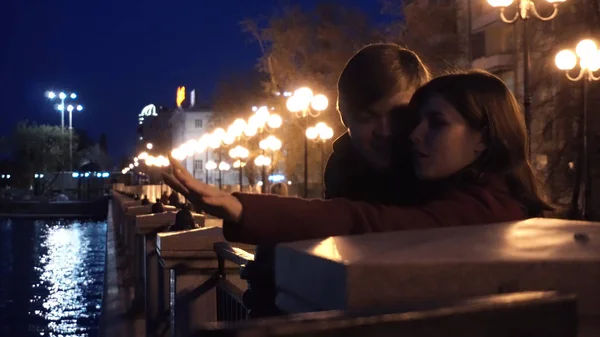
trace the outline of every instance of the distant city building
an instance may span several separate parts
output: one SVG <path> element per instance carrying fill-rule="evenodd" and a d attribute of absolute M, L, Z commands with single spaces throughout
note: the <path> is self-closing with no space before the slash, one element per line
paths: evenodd
<path fill-rule="evenodd" d="M 195 107 L 183 109 L 177 109 L 173 114 L 170 120 L 172 131 L 172 143 L 175 148 L 192 140 L 199 140 L 203 135 L 211 132 L 212 128 L 210 122 L 213 113 L 209 107 L 195 106 Z M 222 161 L 227 163 L 231 166 L 232 162 L 226 149 L 220 150 L 221 149 L 214 150 L 210 149 L 201 153 L 197 153 L 183 160 L 182 163 L 186 168 L 196 179 L 217 185 L 219 182 L 219 169 L 206 170 L 206 163 L 213 160 L 217 165 Z M 238 170 L 230 166 L 230 171 L 222 171 L 222 185 L 238 185 L 239 181 Z M 244 176 L 244 184 L 247 184 L 246 178 Z"/>
<path fill-rule="evenodd" d="M 173 146 L 172 142 L 171 129 L 169 121 L 174 112 L 174 110 L 152 104 L 150 104 L 143 109 L 139 116 L 138 141 L 136 148 L 136 154 L 146 151 L 154 155 L 167 155 L 171 150 Z M 147 148 L 151 146 L 151 150 Z"/>

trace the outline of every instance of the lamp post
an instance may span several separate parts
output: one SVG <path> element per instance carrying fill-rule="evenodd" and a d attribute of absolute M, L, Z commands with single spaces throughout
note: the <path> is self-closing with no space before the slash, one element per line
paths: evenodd
<path fill-rule="evenodd" d="M 308 129 L 309 122 L 308 117 L 318 117 L 322 111 L 324 111 L 328 106 L 328 101 L 327 97 L 321 94 L 314 95 L 312 90 L 306 87 L 298 89 L 288 98 L 286 105 L 287 109 L 298 117 L 304 119 L 304 130 Z M 304 137 L 304 198 L 308 198 L 308 138 Z"/>
<path fill-rule="evenodd" d="M 219 189 L 222 189 L 222 184 L 223 172 L 225 171 L 229 171 L 231 167 L 231 165 L 224 161 L 219 161 L 221 162 L 218 164 L 219 176 Z M 219 159 L 221 160 L 221 158 Z"/>
<path fill-rule="evenodd" d="M 206 168 L 207 172 L 211 172 L 217 168 L 218 167 L 217 163 L 211 160 L 205 164 L 205 170 Z"/>
<path fill-rule="evenodd" d="M 263 175 L 266 176 L 266 167 L 270 165 L 271 167 L 271 174 L 273 173 L 274 163 L 274 152 L 280 150 L 282 146 L 282 142 L 278 138 L 273 135 L 271 135 L 264 139 L 259 142 L 259 147 L 262 151 L 262 155 L 264 158 L 268 158 L 268 160 L 262 159 L 262 163 L 269 163 L 266 165 L 262 165 L 263 171 Z M 263 177 L 263 190 L 264 188 L 266 191 L 268 178 Z M 265 155 L 268 150 L 271 154 L 270 158 Z"/>
<path fill-rule="evenodd" d="M 82 111 L 83 110 L 83 106 L 81 105 L 77 105 L 76 107 L 72 105 L 67 106 L 67 110 L 69 113 L 69 135 L 70 167 L 71 172 L 73 169 L 73 144 L 72 140 L 73 136 L 72 127 L 72 114 L 75 109 L 78 111 Z M 74 95 L 76 94 L 72 94 L 72 96 Z"/>
<path fill-rule="evenodd" d="M 266 106 L 263 106 L 258 108 L 254 108 L 255 114 L 250 117 L 248 121 L 249 130 L 251 133 L 251 129 L 256 129 L 260 136 L 262 137 L 265 131 L 273 131 L 281 127 L 282 123 L 282 119 L 279 115 L 275 114 L 271 114 L 269 110 Z M 266 185 L 267 178 L 266 165 L 257 165 L 262 167 L 261 175 L 262 177 L 261 193 L 266 193 L 267 189 L 267 183 Z M 266 149 L 262 149 L 262 156 L 265 157 L 266 155 L 265 153 Z M 258 161 L 262 163 L 266 163 L 266 161 Z"/>
<path fill-rule="evenodd" d="M 321 171 L 321 176 L 325 175 L 324 174 L 325 166 L 325 152 L 324 148 L 325 144 L 329 139 L 333 138 L 333 129 L 328 126 L 323 122 L 319 122 L 313 127 L 309 127 L 306 131 L 306 138 L 320 143 L 321 159 L 320 157 Z M 324 180 L 322 180 L 322 191 L 324 191 Z"/>
<path fill-rule="evenodd" d="M 239 187 L 240 192 L 244 191 L 243 190 L 243 168 L 246 164 L 241 160 L 249 157 L 249 151 L 245 148 L 239 145 L 229 150 L 229 156 L 236 161 L 233 163 L 233 167 L 238 169 Z"/>
<path fill-rule="evenodd" d="M 523 53 L 523 97 L 526 123 L 528 135 L 530 139 L 528 153 L 531 154 L 531 103 L 532 99 L 530 91 L 530 53 L 528 21 L 531 17 L 543 21 L 549 21 L 556 17 L 558 10 L 558 4 L 567 0 L 545 0 L 552 4 L 554 8 L 552 13 L 548 16 L 543 16 L 539 14 L 533 0 L 487 0 L 491 6 L 500 9 L 500 17 L 503 22 L 510 24 L 517 22 L 520 18 L 523 23 L 522 41 Z M 516 2 L 517 11 L 512 19 L 505 16 L 505 9 Z"/>
<path fill-rule="evenodd" d="M 597 75 L 594 73 L 600 70 L 600 51 L 594 41 L 590 39 L 583 39 L 576 45 L 575 52 L 567 49 L 559 51 L 555 58 L 555 63 L 558 69 L 565 71 L 566 77 L 571 81 L 582 81 L 582 128 L 580 129 L 582 133 L 582 146 L 580 152 L 580 160 L 581 169 L 577 168 L 577 184 L 574 191 L 571 203 L 572 212 L 576 211 L 578 198 L 581 203 L 581 207 L 579 217 L 584 220 L 588 220 L 589 214 L 590 182 L 588 154 L 587 104 L 589 85 L 590 81 L 596 81 L 600 80 L 600 73 Z M 579 74 L 574 77 L 569 73 L 576 67 L 579 62 Z"/>
<path fill-rule="evenodd" d="M 66 107 L 65 106 L 65 102 L 67 98 L 71 98 L 69 99 L 74 100 L 78 97 L 76 93 L 72 93 L 68 95 L 66 93 L 62 92 L 61 92 L 57 94 L 52 91 L 50 91 L 45 94 L 51 100 L 55 100 L 53 99 L 58 98 L 60 100 L 60 104 L 57 105 L 57 110 L 61 112 L 61 129 L 64 130 L 65 128 L 65 115 L 64 117 Z"/>

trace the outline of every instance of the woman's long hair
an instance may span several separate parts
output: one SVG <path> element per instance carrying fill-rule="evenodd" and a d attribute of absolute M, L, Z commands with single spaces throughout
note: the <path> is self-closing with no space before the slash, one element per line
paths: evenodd
<path fill-rule="evenodd" d="M 510 90 L 501 79 L 485 71 L 472 70 L 464 72 L 445 75 L 434 79 L 419 89 L 414 95 L 411 101 L 411 106 L 417 108 L 422 105 L 434 95 L 439 95 L 452 105 L 462 116 L 470 127 L 481 132 L 487 148 L 474 163 L 463 170 L 478 175 L 488 172 L 499 173 L 506 178 L 511 194 L 524 204 L 531 216 L 541 215 L 543 211 L 555 209 L 545 199 L 539 188 L 539 182 L 532 168 L 528 158 L 528 139 L 524 116 L 518 102 Z"/>

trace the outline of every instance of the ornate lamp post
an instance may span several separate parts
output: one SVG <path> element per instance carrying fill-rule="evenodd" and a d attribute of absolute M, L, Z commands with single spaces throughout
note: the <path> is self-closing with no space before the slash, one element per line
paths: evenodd
<path fill-rule="evenodd" d="M 250 134 L 254 133 L 254 134 L 258 133 L 262 137 L 265 131 L 273 131 L 281 127 L 282 123 L 282 117 L 276 114 L 271 114 L 269 110 L 266 106 L 263 106 L 258 108 L 254 108 L 255 112 L 249 119 L 247 124 L 248 124 L 249 129 L 247 130 Z M 256 166 L 261 166 L 262 171 L 261 172 L 262 179 L 261 192 L 266 193 L 267 184 L 266 183 L 267 179 L 267 175 L 266 168 L 269 165 L 258 165 Z M 262 149 L 262 156 L 265 157 L 265 149 Z M 258 161 L 261 163 L 266 163 L 266 161 Z M 248 135 L 245 129 L 244 133 Z"/>
<path fill-rule="evenodd" d="M 262 156 L 268 159 L 268 161 L 263 159 L 263 162 L 268 164 L 262 166 L 266 177 L 266 167 L 270 165 L 271 167 L 271 174 L 273 173 L 274 155 L 275 151 L 280 150 L 282 146 L 282 142 L 278 138 L 273 135 L 271 135 L 264 139 L 259 142 L 259 147 L 263 152 Z M 263 186 L 265 190 L 268 179 L 263 178 Z M 267 151 L 270 152 L 270 159 L 266 154 Z"/>
<path fill-rule="evenodd" d="M 242 160 L 249 156 L 249 150 L 239 145 L 229 150 L 229 155 L 231 158 L 237 160 L 233 163 L 233 167 L 238 169 L 239 187 L 240 192 L 244 191 L 243 190 L 243 167 L 247 164 Z"/>
<path fill-rule="evenodd" d="M 600 51 L 594 41 L 590 39 L 583 39 L 576 46 L 575 51 L 566 49 L 558 52 L 555 58 L 555 63 L 558 69 L 565 71 L 566 77 L 573 82 L 582 80 L 582 104 L 583 106 L 581 119 L 582 123 L 582 146 L 580 154 L 580 161 L 581 169 L 577 169 L 578 175 L 578 183 L 573 195 L 571 212 L 577 210 L 577 199 L 579 199 L 581 206 L 579 217 L 584 220 L 588 220 L 589 212 L 590 182 L 588 155 L 588 150 L 587 105 L 589 85 L 590 82 L 600 80 L 600 72 L 596 75 L 600 68 Z M 573 77 L 570 72 L 574 69 L 579 63 L 579 73 Z"/>
<path fill-rule="evenodd" d="M 295 91 L 288 99 L 286 103 L 286 106 L 288 110 L 296 115 L 296 117 L 304 119 L 304 130 L 308 129 L 309 121 L 308 117 L 318 117 L 322 111 L 324 111 L 328 106 L 328 101 L 327 97 L 321 94 L 314 95 L 312 90 L 306 87 L 304 87 Z M 304 197 L 308 199 L 308 138 L 304 137 Z"/>
<path fill-rule="evenodd" d="M 326 142 L 332 138 L 334 134 L 333 129 L 328 126 L 323 122 L 319 122 L 313 127 L 309 127 L 306 131 L 306 138 L 320 143 L 321 159 L 320 158 L 321 168 L 321 176 L 325 175 L 324 174 L 325 166 L 325 151 L 324 147 Z M 322 190 L 324 190 L 324 182 L 322 182 Z"/>
<path fill-rule="evenodd" d="M 205 168 L 207 172 L 211 172 L 217 168 L 218 166 L 219 165 L 215 162 L 211 160 L 205 164 Z M 208 176 L 207 178 L 207 184 L 208 182 Z"/>
<path fill-rule="evenodd" d="M 532 18 L 544 21 L 552 20 L 558 14 L 558 4 L 567 0 L 545 0 L 554 6 L 553 12 L 548 16 L 543 16 L 539 14 L 533 0 L 487 0 L 490 5 L 496 8 L 500 8 L 500 16 L 503 22 L 511 24 L 516 22 L 520 19 L 523 23 L 522 41 L 523 53 L 523 95 L 525 115 L 528 134 L 531 137 L 531 107 L 530 78 L 530 49 L 528 25 L 528 20 Z M 516 3 L 517 10 L 513 18 L 506 18 L 505 9 Z M 529 153 L 531 153 L 531 140 L 529 143 Z"/>

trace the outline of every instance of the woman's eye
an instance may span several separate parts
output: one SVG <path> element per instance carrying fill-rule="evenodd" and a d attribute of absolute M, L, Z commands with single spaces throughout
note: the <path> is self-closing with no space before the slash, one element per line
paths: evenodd
<path fill-rule="evenodd" d="M 431 127 L 439 127 L 447 125 L 448 123 L 444 118 L 440 116 L 434 115 L 435 116 L 431 116 L 428 121 Z"/>

